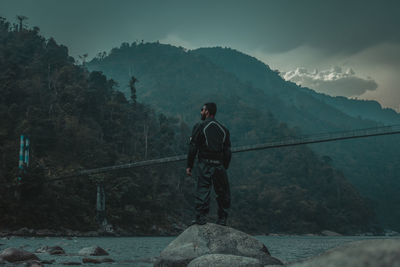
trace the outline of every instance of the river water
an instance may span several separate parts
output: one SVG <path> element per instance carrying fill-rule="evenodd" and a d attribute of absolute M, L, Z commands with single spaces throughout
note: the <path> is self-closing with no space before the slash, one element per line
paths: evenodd
<path fill-rule="evenodd" d="M 33 253 L 37 249 L 43 246 L 60 246 L 66 251 L 66 255 L 50 255 L 46 253 L 37 253 L 36 255 L 42 260 L 55 260 L 55 262 L 49 266 L 66 266 L 61 263 L 68 262 L 82 262 L 83 257 L 78 255 L 79 250 L 85 247 L 95 246 L 99 246 L 105 249 L 110 256 L 96 257 L 91 256 L 90 258 L 102 258 L 106 257 L 114 260 L 114 263 L 92 264 L 83 264 L 80 266 L 153 266 L 151 259 L 157 256 L 175 237 L 92 237 L 88 238 L 82 237 L 67 238 L 55 237 L 40 238 L 36 237 L 12 237 L 0 239 L 0 250 L 10 247 L 22 248 Z M 365 239 L 390 238 L 388 237 L 372 237 L 348 236 L 332 237 L 310 236 L 257 236 L 255 237 L 265 244 L 270 251 L 271 255 L 286 263 L 303 259 L 317 255 L 327 250 L 341 245 L 347 242 L 356 241 Z M 392 238 L 400 238 L 398 237 L 389 237 Z"/>

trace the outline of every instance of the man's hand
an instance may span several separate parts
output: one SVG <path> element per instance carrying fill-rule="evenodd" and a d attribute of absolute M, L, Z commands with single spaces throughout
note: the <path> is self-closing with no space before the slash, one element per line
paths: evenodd
<path fill-rule="evenodd" d="M 191 168 L 187 168 L 186 170 L 186 174 L 189 176 L 192 176 L 192 173 Z"/>

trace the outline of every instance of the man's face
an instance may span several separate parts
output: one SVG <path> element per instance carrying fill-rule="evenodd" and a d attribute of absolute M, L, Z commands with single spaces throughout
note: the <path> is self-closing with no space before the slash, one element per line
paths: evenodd
<path fill-rule="evenodd" d="M 208 116 L 209 113 L 207 109 L 206 110 L 206 106 L 203 106 L 201 110 L 201 120 L 205 120 Z"/>

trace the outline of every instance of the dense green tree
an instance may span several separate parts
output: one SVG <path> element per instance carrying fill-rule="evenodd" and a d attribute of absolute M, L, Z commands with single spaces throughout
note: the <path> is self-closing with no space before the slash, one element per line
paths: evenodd
<path fill-rule="evenodd" d="M 133 106 L 136 106 L 137 97 L 136 94 L 136 90 L 135 83 L 139 81 L 133 76 L 130 78 L 129 85 L 130 91 L 130 95 L 131 101 Z"/>
<path fill-rule="evenodd" d="M 58 228 L 63 227 L 81 230 L 96 229 L 94 211 L 96 196 L 96 185 L 99 180 L 105 183 L 109 221 L 116 226 L 142 234 L 151 233 L 152 225 L 144 224 L 151 221 L 171 232 L 179 230 L 171 228 L 172 223 L 182 216 L 181 211 L 171 211 L 166 207 L 172 203 L 166 197 L 173 195 L 177 199 L 186 197 L 174 185 L 166 196 L 160 194 L 164 189 L 178 183 L 183 176 L 184 171 L 181 167 L 166 173 L 160 168 L 151 170 L 145 169 L 112 173 L 93 177 L 78 177 L 74 179 L 55 183 L 50 181 L 55 177 L 81 169 L 99 167 L 141 160 L 147 157 L 159 157 L 166 153 L 183 153 L 182 146 L 175 145 L 179 140 L 173 140 L 188 133 L 180 133 L 179 122 L 166 117 L 160 117 L 148 106 L 137 102 L 134 110 L 123 94 L 115 90 L 117 84 L 112 80 L 108 80 L 101 72 L 88 72 L 83 66 L 75 65 L 74 59 L 68 55 L 68 49 L 51 38 L 47 40 L 39 35 L 39 29 L 13 30 L 5 19 L 0 19 L 0 120 L 1 124 L 0 137 L 0 181 L 2 185 L 0 191 L 0 228 L 15 228 L 24 226 L 32 228 Z M 19 137 L 22 133 L 28 135 L 31 141 L 31 166 L 23 176 L 23 184 L 16 188 L 15 180 L 17 172 Z M 186 201 L 178 200 L 177 208 L 181 209 L 187 205 Z M 12 193 L 16 190 L 20 192 L 20 200 L 16 199 Z M 143 134 L 143 125 L 146 125 L 147 135 Z M 132 215 L 131 210 L 137 210 L 138 214 Z M 145 210 L 157 211 L 153 215 Z"/>

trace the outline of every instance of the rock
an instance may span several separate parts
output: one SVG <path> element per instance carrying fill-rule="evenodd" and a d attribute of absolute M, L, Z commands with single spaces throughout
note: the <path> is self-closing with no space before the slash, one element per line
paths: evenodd
<path fill-rule="evenodd" d="M 300 235 L 302 236 L 308 237 L 319 236 L 317 234 L 309 233 L 305 234 Z"/>
<path fill-rule="evenodd" d="M 44 246 L 39 248 L 34 252 L 39 253 L 44 253 L 46 252 L 50 254 L 51 255 L 61 255 L 65 254 L 65 253 L 64 249 L 58 246 L 54 246 L 50 247 L 46 246 Z"/>
<path fill-rule="evenodd" d="M 41 263 L 43 262 L 37 261 L 28 261 L 30 262 L 25 262 L 25 266 L 32 267 L 43 267 L 45 266 Z"/>
<path fill-rule="evenodd" d="M 83 263 L 79 262 L 62 262 L 58 264 L 65 265 L 80 265 Z"/>
<path fill-rule="evenodd" d="M 115 262 L 114 260 L 109 258 L 97 259 L 87 258 L 83 258 L 82 261 L 84 263 L 95 263 L 93 264 L 108 263 Z"/>
<path fill-rule="evenodd" d="M 108 263 L 115 262 L 113 259 L 109 258 L 105 258 L 101 259 L 101 262 L 104 263 Z"/>
<path fill-rule="evenodd" d="M 48 246 L 43 246 L 35 250 L 35 253 L 43 253 L 47 252 Z"/>
<path fill-rule="evenodd" d="M 376 267 L 400 266 L 400 239 L 375 239 L 373 240 L 365 240 L 348 243 L 340 247 L 332 249 L 318 256 L 305 261 L 288 265 L 291 267 L 342 267 L 346 266 L 359 267 L 371 266 Z"/>
<path fill-rule="evenodd" d="M 78 253 L 79 255 L 86 256 L 97 256 L 110 255 L 102 248 L 97 246 L 94 246 L 90 247 L 86 247 L 81 249 Z"/>
<path fill-rule="evenodd" d="M 49 247 L 48 253 L 51 255 L 64 255 L 65 253 L 64 249 L 58 246 L 53 246 L 55 247 Z"/>
<path fill-rule="evenodd" d="M 36 236 L 42 236 L 40 237 L 51 236 L 57 236 L 56 232 L 48 229 L 40 229 L 36 231 Z"/>
<path fill-rule="evenodd" d="M 99 232 L 95 231 L 91 231 L 84 233 L 83 236 L 88 237 L 96 237 L 100 236 Z"/>
<path fill-rule="evenodd" d="M 269 233 L 268 236 L 282 236 L 282 234 L 274 233 Z"/>
<path fill-rule="evenodd" d="M 342 236 L 342 235 L 336 232 L 327 230 L 325 230 L 321 232 L 321 235 L 326 236 Z"/>
<path fill-rule="evenodd" d="M 80 236 L 80 235 L 79 231 L 75 231 L 70 229 L 64 229 L 64 235 L 67 236 L 71 237 Z"/>
<path fill-rule="evenodd" d="M 12 234 L 16 236 L 27 236 L 34 235 L 35 231 L 33 229 L 29 229 L 29 228 L 24 227 L 17 230 L 12 233 Z"/>
<path fill-rule="evenodd" d="M 391 230 L 385 230 L 384 234 L 386 235 L 384 236 L 400 236 L 400 234 L 398 232 Z"/>
<path fill-rule="evenodd" d="M 262 265 L 275 264 L 282 265 L 281 261 L 271 256 L 264 244 L 251 236 L 235 229 L 228 227 L 210 223 L 201 226 L 195 225 L 189 227 L 166 247 L 161 253 L 154 266 L 158 267 L 175 266 L 186 266 L 195 258 L 208 254 L 225 254 L 248 257 L 258 259 Z"/>
<path fill-rule="evenodd" d="M 189 263 L 188 267 L 229 267 L 233 266 L 238 267 L 263 267 L 263 266 L 258 259 L 247 257 L 231 255 L 223 254 L 208 254 L 196 258 Z"/>
<path fill-rule="evenodd" d="M 44 264 L 51 264 L 55 263 L 55 260 L 53 259 L 49 260 L 42 260 L 41 263 Z"/>
<path fill-rule="evenodd" d="M 21 249 L 13 248 L 7 248 L 0 253 L 0 258 L 1 258 L 6 261 L 11 262 L 20 262 L 34 260 L 39 260 L 39 259 L 36 255 L 32 253 Z"/>
<path fill-rule="evenodd" d="M 82 261 L 84 263 L 89 263 L 100 264 L 101 262 L 100 260 L 88 258 L 83 258 Z"/>

